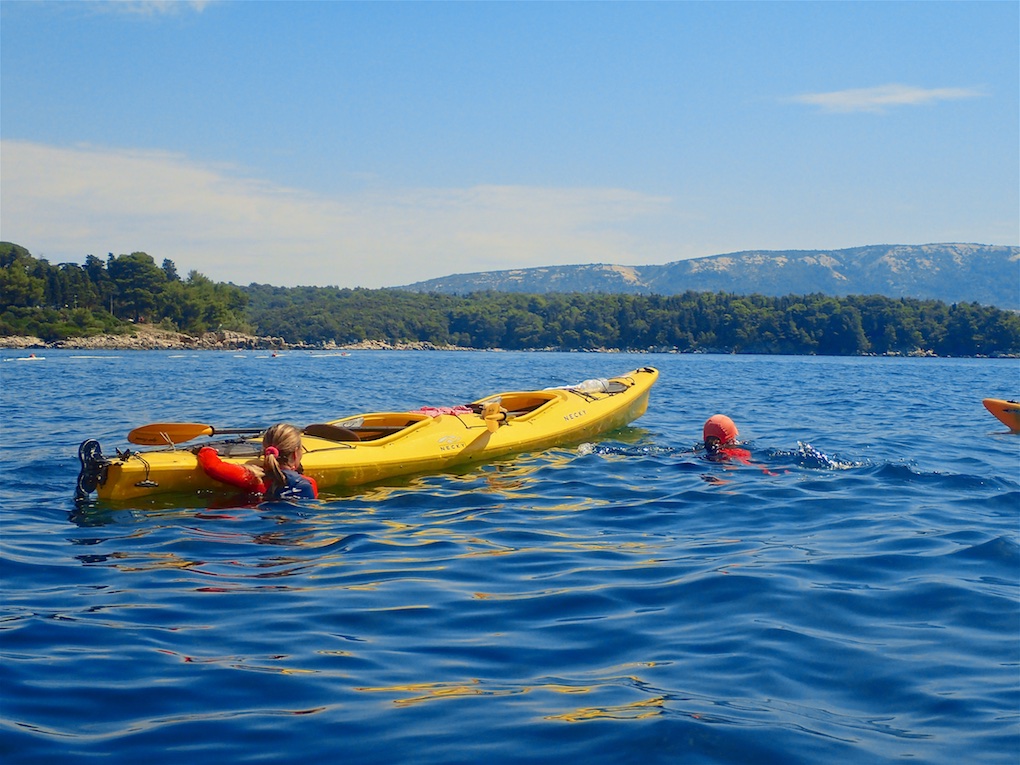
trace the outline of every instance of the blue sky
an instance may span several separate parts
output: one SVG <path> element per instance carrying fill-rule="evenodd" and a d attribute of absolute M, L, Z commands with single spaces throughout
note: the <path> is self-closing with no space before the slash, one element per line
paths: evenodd
<path fill-rule="evenodd" d="M 750 249 L 835 249 L 860 245 L 947 242 L 1020 244 L 1020 2 L 349 3 L 345 2 L 34 2 L 3 0 L 0 17 L 0 235 L 55 263 L 140 250 L 221 281 L 281 285 L 394 286 L 454 273 L 578 263 L 652 264 Z"/>

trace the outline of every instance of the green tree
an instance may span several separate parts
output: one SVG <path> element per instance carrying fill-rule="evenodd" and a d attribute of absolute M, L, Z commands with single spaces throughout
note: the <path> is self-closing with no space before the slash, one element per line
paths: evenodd
<path fill-rule="evenodd" d="M 164 259 L 162 262 L 162 269 L 168 282 L 175 282 L 180 280 L 176 267 L 173 261 L 169 259 Z"/>
<path fill-rule="evenodd" d="M 870 345 L 863 331 L 860 312 L 856 308 L 839 306 L 827 319 L 818 346 L 819 352 L 826 355 L 852 355 L 867 352 Z"/>
<path fill-rule="evenodd" d="M 121 255 L 108 261 L 107 271 L 115 289 L 123 315 L 137 321 L 148 320 L 156 306 L 158 297 L 167 281 L 166 273 L 155 264 L 151 256 L 143 252 L 136 252 L 129 255 Z"/>
<path fill-rule="evenodd" d="M 46 287 L 46 281 L 30 275 L 25 263 L 19 260 L 15 260 L 0 270 L 0 304 L 7 306 L 20 306 L 25 307 L 42 305 L 45 297 Z"/>

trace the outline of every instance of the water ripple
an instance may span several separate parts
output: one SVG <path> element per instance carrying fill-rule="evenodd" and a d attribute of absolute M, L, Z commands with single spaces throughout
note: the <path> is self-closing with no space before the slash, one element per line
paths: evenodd
<path fill-rule="evenodd" d="M 120 507 L 70 503 L 77 440 L 91 434 L 114 440 L 139 421 L 188 417 L 230 424 L 253 422 L 252 412 L 279 419 L 318 419 L 331 403 L 311 397 L 286 411 L 284 391 L 317 378 L 294 357 L 271 384 L 250 385 L 229 371 L 265 360 L 155 354 L 102 360 L 101 379 L 77 358 L 38 395 L 38 380 L 4 379 L 23 406 L 2 403 L 5 426 L 37 430 L 29 449 L 3 448 L 9 462 L 0 550 L 0 695 L 0 749 L 6 762 L 299 762 L 337 759 L 360 763 L 553 762 L 570 756 L 591 763 L 882 763 L 894 761 L 1012 763 L 1020 746 L 1020 483 L 1016 471 L 1020 439 L 986 438 L 976 450 L 972 391 L 992 389 L 1003 368 L 994 362 L 658 357 L 663 386 L 639 424 L 590 447 L 555 449 L 451 474 L 413 477 L 305 503 L 217 509 L 159 505 Z M 543 374 L 553 383 L 598 376 L 607 359 L 585 354 L 531 354 L 519 370 L 502 355 L 450 355 L 376 354 L 360 362 L 392 387 L 363 391 L 357 364 L 337 365 L 334 395 L 377 405 L 437 403 L 403 379 L 442 380 L 459 401 Z M 739 411 L 755 465 L 705 462 L 692 448 L 706 412 Z M 931 385 L 934 369 L 950 392 L 938 427 L 899 421 L 895 415 Z M 691 390 L 708 365 L 736 391 Z M 196 393 L 225 380 L 232 397 L 220 409 Z M 181 391 L 151 390 L 146 380 L 174 374 Z M 97 420 L 80 420 L 82 401 Z M 832 429 L 832 405 L 844 427 Z"/>

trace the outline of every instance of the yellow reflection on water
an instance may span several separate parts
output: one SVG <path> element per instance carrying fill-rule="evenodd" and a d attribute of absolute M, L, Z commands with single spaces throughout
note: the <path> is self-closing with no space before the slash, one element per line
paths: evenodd
<path fill-rule="evenodd" d="M 152 552 L 145 554 L 138 554 L 132 555 L 120 552 L 114 552 L 107 555 L 112 559 L 142 559 L 145 563 L 113 563 L 114 567 L 125 572 L 139 572 L 170 568 L 171 569 L 190 569 L 204 564 L 204 561 L 183 558 L 173 553 Z"/>
<path fill-rule="evenodd" d="M 563 714 L 548 716 L 544 719 L 571 722 L 578 722 L 597 719 L 632 720 L 646 719 L 662 714 L 665 700 L 662 696 L 623 705 L 600 707 L 583 707 Z"/>
<path fill-rule="evenodd" d="M 492 697 L 520 695 L 543 691 L 567 695 L 590 694 L 595 689 L 590 686 L 558 684 L 554 683 L 515 687 L 485 688 L 477 678 L 461 682 L 445 682 L 415 683 L 373 687 L 359 687 L 355 689 L 361 692 L 391 694 L 397 696 L 393 701 L 394 705 L 404 707 L 438 700 L 471 697 Z M 665 697 L 656 697 L 621 705 L 580 707 L 571 711 L 555 715 L 548 715 L 543 719 L 576 722 L 599 719 L 630 720 L 646 719 L 662 714 L 665 703 Z"/>
<path fill-rule="evenodd" d="M 375 693 L 414 694 L 408 697 L 395 699 L 393 703 L 399 706 L 406 706 L 443 698 L 485 695 L 509 695 L 509 692 L 497 693 L 484 691 L 480 686 L 480 680 L 473 679 L 466 684 L 446 683 L 423 683 L 378 687 L 360 687 L 355 690 Z"/>
<path fill-rule="evenodd" d="M 472 679 L 465 682 L 446 682 L 418 683 L 379 687 L 362 687 L 355 689 L 364 692 L 393 694 L 397 695 L 410 694 L 393 700 L 396 706 L 407 706 L 435 700 L 480 696 L 492 697 L 520 695 L 542 690 L 564 694 L 582 694 L 591 692 L 591 687 L 581 686 L 571 686 L 560 684 L 543 684 L 532 686 L 493 688 L 483 688 L 479 679 Z"/>

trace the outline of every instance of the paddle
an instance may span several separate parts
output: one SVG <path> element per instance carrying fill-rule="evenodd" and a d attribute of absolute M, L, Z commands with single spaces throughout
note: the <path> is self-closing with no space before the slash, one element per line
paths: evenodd
<path fill-rule="evenodd" d="M 137 427 L 128 434 L 128 442 L 141 445 L 161 446 L 186 442 L 202 436 L 247 434 L 257 435 L 263 432 L 265 428 L 221 429 L 208 424 L 196 423 L 155 423 Z M 500 407 L 500 402 L 496 400 L 485 404 L 482 411 L 482 416 L 490 433 L 495 433 L 501 423 L 508 420 L 508 413 Z M 398 430 L 403 428 L 387 428 L 380 427 L 350 428 L 346 430 L 363 430 L 376 432 L 387 430 Z"/>
<path fill-rule="evenodd" d="M 182 443 L 203 436 L 208 436 L 224 434 L 247 434 L 256 435 L 263 432 L 264 428 L 230 429 L 218 429 L 211 425 L 198 423 L 154 423 L 136 428 L 128 434 L 128 441 L 135 444 L 146 445 L 162 445 Z"/>

